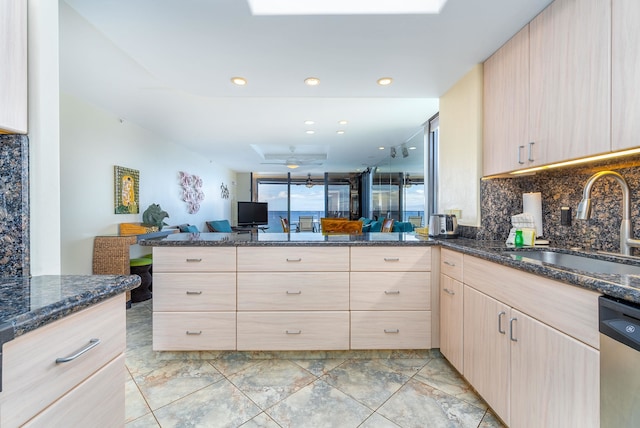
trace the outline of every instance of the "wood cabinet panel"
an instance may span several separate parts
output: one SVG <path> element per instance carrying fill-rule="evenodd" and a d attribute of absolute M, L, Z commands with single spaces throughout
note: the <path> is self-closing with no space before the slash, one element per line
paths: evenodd
<path fill-rule="evenodd" d="M 187 274 L 154 272 L 153 277 L 153 311 L 177 311 L 181 312 L 198 311 L 236 311 L 236 274 L 231 272 L 215 273 L 193 273 Z"/>
<path fill-rule="evenodd" d="M 463 308 L 463 284 L 459 281 L 443 274 L 440 277 L 440 348 L 441 352 L 447 359 L 460 373 L 464 373 L 463 356 L 463 321 L 464 317 Z"/>
<path fill-rule="evenodd" d="M 236 312 L 153 312 L 153 350 L 158 351 L 178 350 L 187 351 L 210 350 L 234 350 L 236 346 Z"/>
<path fill-rule="evenodd" d="M 2 70 L 2 79 L 0 79 L 0 133 L 13 133 L 26 134 L 28 125 L 28 103 L 27 84 L 28 80 L 27 57 L 27 0 L 5 0 L 0 3 L 0 70 Z"/>
<path fill-rule="evenodd" d="M 431 271 L 431 249 L 428 247 L 409 247 L 387 246 L 379 247 L 351 247 L 351 270 L 368 272 L 375 271 Z"/>
<path fill-rule="evenodd" d="M 235 247 L 214 248 L 210 247 L 153 247 L 153 272 L 232 272 L 236 270 L 236 251 Z"/>
<path fill-rule="evenodd" d="M 432 314 L 428 311 L 351 311 L 351 349 L 427 349 L 431 347 L 431 327 L 430 320 Z"/>
<path fill-rule="evenodd" d="M 463 255 L 462 253 L 442 248 L 441 251 L 441 264 L 440 268 L 442 273 L 458 281 L 463 282 Z"/>
<path fill-rule="evenodd" d="M 263 272 L 259 273 L 245 272 L 238 272 L 237 279 L 238 311 L 275 311 L 328 310 L 349 310 L 349 272 Z"/>
<path fill-rule="evenodd" d="M 431 309 L 430 272 L 351 272 L 350 277 L 350 294 L 351 310 L 418 310 L 422 311 Z"/>
<path fill-rule="evenodd" d="M 306 312 L 239 312 L 237 323 L 238 328 L 237 341 L 237 350 L 344 350 L 349 349 L 349 311 L 316 312 L 308 311 Z"/>
<path fill-rule="evenodd" d="M 238 272 L 264 272 L 283 271 L 287 272 L 314 271 L 349 271 L 349 247 L 333 247 L 329 248 L 313 247 L 294 247 L 244 247 L 238 248 Z"/>

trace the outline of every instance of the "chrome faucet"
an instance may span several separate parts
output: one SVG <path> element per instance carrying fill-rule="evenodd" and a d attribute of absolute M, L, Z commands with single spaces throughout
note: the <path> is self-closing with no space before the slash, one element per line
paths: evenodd
<path fill-rule="evenodd" d="M 631 255 L 631 247 L 640 247 L 640 240 L 632 239 L 632 230 L 630 216 L 630 190 L 626 181 L 619 173 L 612 171 L 600 171 L 591 176 L 586 183 L 583 192 L 583 198 L 579 204 L 576 215 L 577 219 L 585 220 L 590 218 L 591 212 L 591 192 L 593 184 L 600 178 L 606 176 L 610 176 L 616 180 L 622 189 L 623 198 L 622 203 L 622 220 L 620 228 L 620 253 L 626 255 Z"/>

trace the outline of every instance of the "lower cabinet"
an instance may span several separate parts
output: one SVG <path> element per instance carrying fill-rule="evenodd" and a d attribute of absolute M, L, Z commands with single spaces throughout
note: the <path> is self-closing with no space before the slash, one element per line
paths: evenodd
<path fill-rule="evenodd" d="M 460 373 L 464 373 L 463 358 L 463 284 L 459 281 L 441 273 L 440 278 L 440 351 L 447 359 Z"/>

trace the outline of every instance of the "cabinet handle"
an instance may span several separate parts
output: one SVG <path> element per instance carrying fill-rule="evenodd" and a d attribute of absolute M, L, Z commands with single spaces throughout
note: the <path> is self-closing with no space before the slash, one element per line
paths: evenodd
<path fill-rule="evenodd" d="M 454 263 L 447 261 L 443 261 L 443 264 L 453 267 L 457 266 L 454 264 L 456 263 Z"/>
<path fill-rule="evenodd" d="M 191 263 L 201 262 L 203 260 L 200 258 L 188 258 L 187 257 L 186 262 Z"/>
<path fill-rule="evenodd" d="M 388 295 L 399 295 L 400 293 L 400 291 L 398 290 L 390 290 L 392 291 L 385 290 L 385 294 Z"/>
<path fill-rule="evenodd" d="M 100 343 L 100 339 L 94 338 L 89 341 L 90 342 L 86 346 L 72 355 L 67 357 L 57 358 L 55 361 L 56 364 L 62 363 L 66 363 L 72 361 L 76 359 L 83 354 L 95 347 Z"/>
<path fill-rule="evenodd" d="M 301 258 L 293 259 L 287 258 L 286 261 L 289 262 L 301 262 L 302 259 Z"/>
<path fill-rule="evenodd" d="M 516 320 L 517 322 L 517 318 L 511 318 L 510 321 L 510 340 L 514 342 L 515 342 L 519 341 L 514 336 L 514 328 L 513 324 Z"/>
<path fill-rule="evenodd" d="M 288 295 L 299 295 L 301 294 L 301 290 L 297 291 L 291 291 L 287 290 L 286 293 Z"/>
<path fill-rule="evenodd" d="M 398 262 L 399 260 L 399 258 L 395 257 L 397 258 L 389 258 L 385 257 L 384 260 L 386 262 Z"/>
<path fill-rule="evenodd" d="M 447 288 L 444 288 L 443 291 L 444 291 L 448 294 L 451 295 L 455 295 L 455 292 Z"/>
<path fill-rule="evenodd" d="M 522 161 L 522 150 L 523 150 L 525 146 L 524 145 L 520 145 L 519 147 L 518 145 L 518 164 L 524 164 L 524 161 Z"/>
<path fill-rule="evenodd" d="M 397 334 L 399 333 L 399 329 L 384 329 L 384 332 L 388 334 Z"/>
<path fill-rule="evenodd" d="M 201 335 L 202 333 L 202 331 L 186 331 L 186 334 L 189 335 Z"/>
<path fill-rule="evenodd" d="M 289 335 L 297 335 L 301 334 L 301 330 L 286 330 L 285 333 Z"/>
<path fill-rule="evenodd" d="M 189 295 L 201 295 L 202 293 L 202 291 L 186 291 L 186 294 Z"/>
<path fill-rule="evenodd" d="M 506 313 L 505 311 L 501 311 L 498 315 L 498 330 L 500 334 L 506 334 L 506 331 L 502 329 L 502 317 L 507 314 Z"/>
<path fill-rule="evenodd" d="M 534 161 L 533 156 L 532 150 L 535 143 L 536 142 L 529 142 L 528 153 L 528 161 L 532 162 Z"/>

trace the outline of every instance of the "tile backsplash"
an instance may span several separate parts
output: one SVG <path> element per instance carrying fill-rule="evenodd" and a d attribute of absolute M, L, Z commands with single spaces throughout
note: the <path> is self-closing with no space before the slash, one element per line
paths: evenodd
<path fill-rule="evenodd" d="M 29 236 L 29 189 L 28 172 L 29 161 L 28 138 L 24 135 L 0 135 L 0 277 L 17 277 L 30 275 Z"/>
<path fill-rule="evenodd" d="M 569 167 L 540 171 L 533 175 L 510 178 L 497 178 L 482 180 L 480 185 L 481 205 L 481 227 L 474 231 L 467 228 L 462 232 L 464 236 L 485 240 L 506 240 L 510 227 L 511 216 L 522 212 L 522 194 L 526 192 L 541 192 L 542 202 L 544 238 L 549 240 L 552 246 L 567 247 L 578 247 L 593 250 L 619 252 L 619 231 L 622 215 L 622 192 L 619 185 L 612 178 L 604 177 L 598 180 L 592 188 L 592 217 L 588 220 L 576 220 L 576 212 L 578 204 L 582 198 L 584 186 L 590 176 L 599 171 L 610 170 L 620 173 L 626 180 L 630 188 L 631 199 L 630 203 L 633 234 L 634 238 L 640 238 L 640 156 L 634 156 Z M 571 226 L 560 225 L 561 207 L 570 206 L 572 213 Z M 634 255 L 640 255 L 639 249 L 634 249 Z"/>

